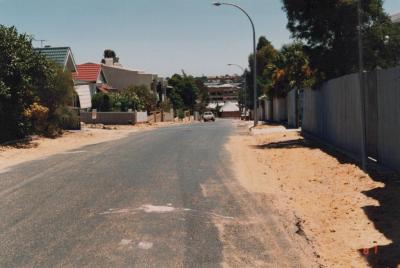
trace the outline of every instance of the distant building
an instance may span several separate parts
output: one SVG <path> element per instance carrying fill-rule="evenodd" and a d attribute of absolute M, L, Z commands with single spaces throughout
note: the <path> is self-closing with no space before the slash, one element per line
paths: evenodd
<path fill-rule="evenodd" d="M 228 101 L 233 102 L 238 102 L 238 96 L 240 87 L 234 84 L 223 84 L 221 85 L 208 85 L 207 87 L 208 91 L 208 95 L 210 103 L 224 102 L 222 103 L 224 103 Z"/>
<path fill-rule="evenodd" d="M 207 81 L 204 85 L 207 87 L 208 95 L 209 102 L 206 109 L 216 112 L 220 112 L 220 110 L 225 104 L 229 104 L 229 107 L 238 107 L 239 99 L 239 91 L 241 87 L 244 79 L 240 76 L 234 75 L 232 76 L 228 75 L 223 76 L 213 76 L 207 77 Z M 228 115 L 226 112 L 224 115 Z"/>
<path fill-rule="evenodd" d="M 207 86 L 217 85 L 228 84 L 233 84 L 240 85 L 242 82 L 243 77 L 236 75 L 226 75 L 224 76 L 211 76 L 207 77 L 207 82 L 204 84 Z"/>
<path fill-rule="evenodd" d="M 220 112 L 220 116 L 223 118 L 240 118 L 241 116 L 240 108 L 239 107 L 237 103 L 230 102 L 226 102 L 221 108 L 219 112 Z"/>
<path fill-rule="evenodd" d="M 400 13 L 396 13 L 396 14 L 391 15 L 391 19 L 393 23 L 400 23 Z"/>

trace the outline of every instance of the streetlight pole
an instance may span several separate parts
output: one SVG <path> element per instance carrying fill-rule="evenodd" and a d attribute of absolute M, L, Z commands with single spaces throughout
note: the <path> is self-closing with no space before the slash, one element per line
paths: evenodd
<path fill-rule="evenodd" d="M 253 33 L 253 89 L 254 97 L 253 95 L 254 106 L 253 111 L 254 109 L 254 126 L 257 126 L 258 122 L 257 100 L 257 69 L 256 40 L 256 36 L 255 27 L 253 21 L 250 16 L 244 9 L 237 5 L 232 3 L 216 2 L 212 5 L 218 6 L 225 5 L 232 6 L 242 11 L 247 17 L 250 21 L 252 27 Z"/>
<path fill-rule="evenodd" d="M 247 89 L 246 80 L 244 77 L 243 81 L 244 97 L 244 113 L 246 117 L 247 100 Z M 230 66 L 235 66 L 241 69 L 243 73 L 243 77 L 245 74 L 245 70 L 242 66 L 238 64 L 234 64 L 231 63 L 227 65 Z"/>
<path fill-rule="evenodd" d="M 366 116 L 365 112 L 366 112 L 365 96 L 364 77 L 363 73 L 364 73 L 363 50 L 362 27 L 363 22 L 362 17 L 362 0 L 358 0 L 357 12 L 358 14 L 358 41 L 359 63 L 359 76 L 360 96 L 361 118 L 361 130 L 362 132 L 360 144 L 361 146 L 361 161 L 362 168 L 365 172 L 367 168 L 366 142 Z"/>

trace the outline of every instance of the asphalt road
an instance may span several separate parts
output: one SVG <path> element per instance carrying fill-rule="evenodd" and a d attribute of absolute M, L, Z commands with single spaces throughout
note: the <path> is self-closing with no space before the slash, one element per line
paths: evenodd
<path fill-rule="evenodd" d="M 230 121 L 221 120 L 216 122 L 170 127 L 134 134 L 125 139 L 88 146 L 77 150 L 20 165 L 0 175 L 0 267 L 220 267 L 224 266 L 239 267 L 302 267 L 301 263 L 280 225 L 271 215 L 271 209 L 257 197 L 248 193 L 236 182 L 230 168 L 232 163 L 223 145 L 235 130 Z"/>

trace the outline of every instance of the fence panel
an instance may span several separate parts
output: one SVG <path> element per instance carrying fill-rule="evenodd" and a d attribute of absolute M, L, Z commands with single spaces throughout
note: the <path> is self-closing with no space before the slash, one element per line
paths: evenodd
<path fill-rule="evenodd" d="M 385 165 L 394 169 L 400 172 L 400 67 L 378 71 L 378 89 L 377 93 L 378 97 L 378 149 L 379 161 Z"/>
<path fill-rule="evenodd" d="M 373 71 L 365 75 L 364 80 L 365 91 L 366 103 L 365 107 L 366 111 L 366 147 L 367 155 L 379 161 L 378 148 L 378 108 L 377 71 Z"/>
<path fill-rule="evenodd" d="M 320 102 L 322 98 L 320 96 L 322 91 L 320 90 L 305 89 L 303 95 L 303 122 L 302 126 L 303 130 L 317 136 L 322 136 L 321 125 L 321 119 L 323 110 L 320 106 Z"/>
<path fill-rule="evenodd" d="M 297 117 L 298 119 L 297 112 L 297 97 L 296 99 L 297 90 L 295 89 L 289 92 L 286 98 L 287 102 L 287 114 L 288 126 L 294 128 L 298 126 Z"/>
<path fill-rule="evenodd" d="M 361 134 L 361 125 L 359 89 L 359 82 L 357 73 L 339 78 L 331 80 L 322 85 L 321 89 L 317 90 L 304 90 L 303 130 L 321 138 L 334 145 L 346 151 L 355 157 L 360 156 Z"/>
<path fill-rule="evenodd" d="M 287 121 L 287 115 L 286 98 L 282 98 L 274 97 L 273 102 L 273 120 L 276 122 L 282 122 Z"/>

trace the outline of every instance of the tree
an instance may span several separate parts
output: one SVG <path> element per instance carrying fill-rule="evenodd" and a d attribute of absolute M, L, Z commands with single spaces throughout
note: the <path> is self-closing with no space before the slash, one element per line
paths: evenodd
<path fill-rule="evenodd" d="M 300 1 L 296 0 L 282 0 L 288 18 L 288 22 L 287 26 L 294 38 L 305 42 L 305 50 L 310 59 L 311 68 L 317 71 L 317 77 L 319 81 L 322 81 L 358 71 L 358 60 L 357 31 L 358 27 L 357 10 L 357 0 L 327 0 L 323 1 L 317 0 Z M 383 9 L 383 0 L 362 0 L 363 15 L 362 16 L 362 29 L 364 42 L 365 64 L 365 69 L 370 70 L 379 67 L 385 68 L 398 63 L 400 59 L 400 54 L 395 52 L 400 48 L 400 26 L 391 23 L 390 19 Z M 390 36 L 390 41 L 386 42 L 386 36 Z"/>
<path fill-rule="evenodd" d="M 0 130 L 0 141 L 24 137 L 30 133 L 35 132 L 35 128 L 31 118 L 27 115 L 34 114 L 36 109 L 42 111 L 47 111 L 45 116 L 48 116 L 47 125 L 43 127 L 45 132 L 51 132 L 59 127 L 56 110 L 70 100 L 73 93 L 72 79 L 69 80 L 70 74 L 65 73 L 52 63 L 33 49 L 31 37 L 25 34 L 19 34 L 15 27 L 7 27 L 0 25 Z"/>
<path fill-rule="evenodd" d="M 168 80 L 168 84 L 173 87 L 170 94 L 170 98 L 173 105 L 175 109 L 189 109 L 193 110 L 195 108 L 199 95 L 199 89 L 197 85 L 196 80 L 193 76 L 189 76 L 184 72 L 181 73 L 183 75 L 175 74 Z"/>
<path fill-rule="evenodd" d="M 202 76 L 200 77 L 196 77 L 195 80 L 196 85 L 198 89 L 198 109 L 201 113 L 205 111 L 206 108 L 209 103 L 209 98 L 208 89 L 206 85 L 204 84 L 207 82 L 207 78 L 206 76 Z"/>
<path fill-rule="evenodd" d="M 279 57 L 279 53 L 273 46 L 265 37 L 261 36 L 259 39 L 257 46 L 257 56 L 256 54 L 257 62 L 257 89 L 258 97 L 264 94 L 268 94 L 272 89 L 272 74 L 275 69 L 275 63 Z M 249 57 L 249 67 L 250 71 L 246 72 L 247 94 L 249 96 L 248 101 L 248 108 L 253 108 L 253 76 L 254 70 L 253 65 L 254 57 L 252 53 Z"/>
<path fill-rule="evenodd" d="M 119 57 L 117 57 L 115 51 L 110 49 L 106 49 L 105 51 L 104 49 L 104 55 L 103 53 L 104 58 L 102 61 L 102 63 L 105 63 L 105 60 L 104 59 L 109 58 L 113 58 L 113 63 L 118 63 L 119 61 Z"/>
<path fill-rule="evenodd" d="M 37 89 L 35 93 L 39 98 L 41 103 L 49 109 L 50 119 L 51 120 L 57 108 L 61 106 L 65 106 L 72 103 L 71 102 L 73 96 L 74 86 L 72 76 L 69 71 L 65 71 L 59 66 L 55 63 L 49 62 L 47 66 L 36 66 L 39 70 L 43 68 L 38 74 L 38 79 L 40 73 L 45 74 L 39 81 L 35 87 Z"/>
<path fill-rule="evenodd" d="M 304 49 L 304 44 L 300 42 L 295 42 L 291 44 L 285 45 L 279 50 L 276 50 L 268 40 L 262 36 L 259 40 L 257 47 L 257 75 L 258 97 L 265 95 L 270 98 L 274 96 L 283 97 L 291 90 L 296 88 L 299 89 L 306 87 L 310 87 L 315 83 L 314 72 L 311 68 L 309 59 Z M 248 105 L 250 109 L 253 104 L 253 91 L 252 87 L 253 83 L 253 56 L 251 54 L 249 60 L 250 71 L 245 72 L 246 81 L 248 89 L 248 94 L 250 94 Z"/>
<path fill-rule="evenodd" d="M 143 86 L 139 86 L 129 87 L 123 91 L 125 95 L 130 95 L 134 94 L 138 97 L 139 103 L 138 101 L 139 108 L 147 110 L 149 112 L 155 109 L 155 108 L 157 104 L 157 97 L 156 93 L 152 91 L 146 86 L 142 85 Z"/>
<path fill-rule="evenodd" d="M 299 42 L 295 42 L 295 43 L 284 45 L 279 52 L 279 56 L 274 63 L 274 69 L 271 76 L 272 81 L 270 95 L 279 96 L 286 96 L 287 93 L 293 89 L 300 89 L 312 87 L 315 82 L 314 73 L 311 69 L 309 63 L 309 59 L 303 48 L 303 44 Z"/>

